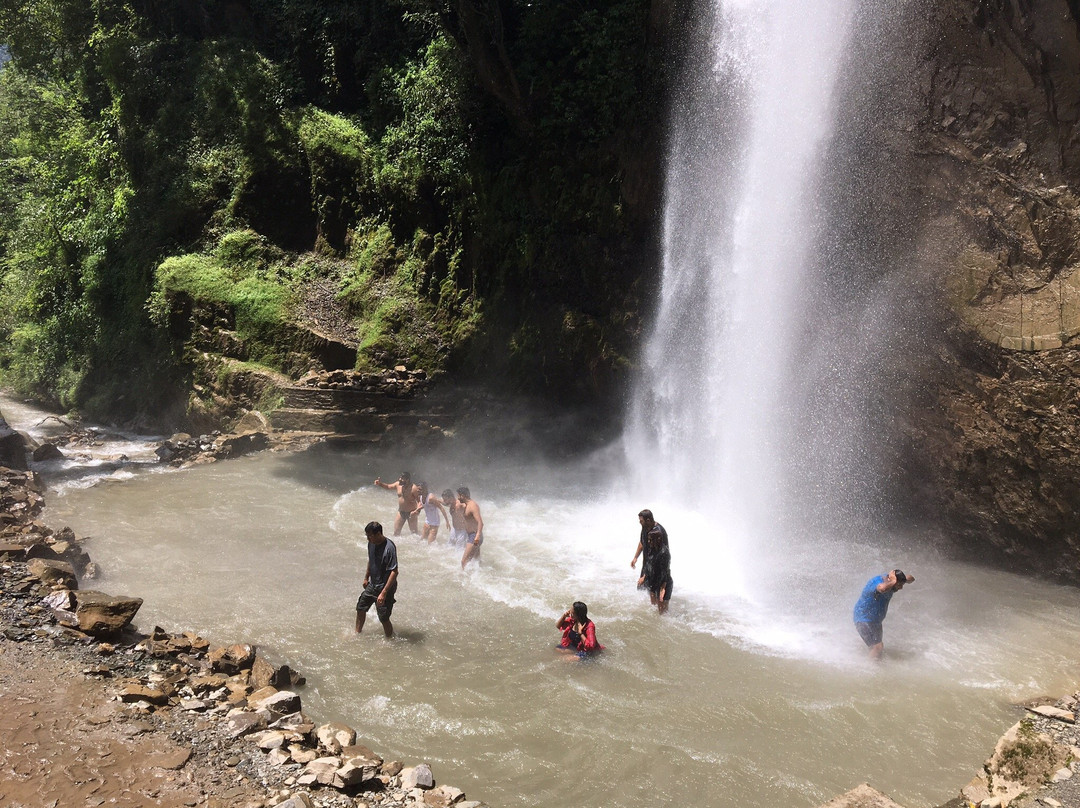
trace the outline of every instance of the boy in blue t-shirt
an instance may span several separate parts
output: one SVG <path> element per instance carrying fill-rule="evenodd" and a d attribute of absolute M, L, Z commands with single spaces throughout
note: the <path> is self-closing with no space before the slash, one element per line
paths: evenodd
<path fill-rule="evenodd" d="M 897 568 L 885 574 L 874 577 L 866 584 L 854 608 L 853 616 L 856 629 L 869 649 L 871 659 L 879 660 L 883 652 L 883 628 L 882 623 L 887 613 L 889 604 L 893 595 L 902 589 L 904 585 L 915 580 L 913 576 L 908 576 Z"/>

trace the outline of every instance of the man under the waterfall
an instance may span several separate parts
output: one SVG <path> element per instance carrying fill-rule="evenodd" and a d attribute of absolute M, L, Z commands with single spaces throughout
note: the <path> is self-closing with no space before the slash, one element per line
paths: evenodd
<path fill-rule="evenodd" d="M 885 574 L 879 575 L 867 582 L 854 608 L 854 621 L 856 629 L 868 648 L 871 659 L 880 660 L 883 653 L 883 624 L 892 596 L 901 590 L 905 584 L 911 583 L 915 580 L 913 576 L 908 576 L 899 569 L 895 569 Z"/>

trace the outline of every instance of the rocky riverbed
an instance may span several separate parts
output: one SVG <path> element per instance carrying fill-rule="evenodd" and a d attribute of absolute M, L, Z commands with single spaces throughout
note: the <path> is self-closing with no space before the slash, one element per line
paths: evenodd
<path fill-rule="evenodd" d="M 142 601 L 138 598 L 80 589 L 78 578 L 93 574 L 93 563 L 72 530 L 54 530 L 37 519 L 43 505 L 42 486 L 35 472 L 0 467 L 0 710 L 0 732 L 7 741 L 0 753 L 0 804 L 30 808 L 65 805 L 156 806 L 208 806 L 212 808 L 410 806 L 481 808 L 454 787 L 437 783 L 429 765 L 388 761 L 362 743 L 354 729 L 340 724 L 319 724 L 301 710 L 303 676 L 285 666 L 273 666 L 249 644 L 216 647 L 191 632 L 139 631 L 132 622 Z"/>

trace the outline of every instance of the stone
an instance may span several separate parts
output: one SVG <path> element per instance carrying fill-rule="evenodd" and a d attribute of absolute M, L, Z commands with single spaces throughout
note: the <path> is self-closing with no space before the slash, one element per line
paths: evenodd
<path fill-rule="evenodd" d="M 354 744 L 356 739 L 356 731 L 346 725 L 338 723 L 329 723 L 316 728 L 316 736 L 319 742 L 332 754 L 336 755 L 342 752 L 343 747 L 348 747 Z"/>
<path fill-rule="evenodd" d="M 91 590 L 77 592 L 75 612 L 79 629 L 90 634 L 109 634 L 120 630 L 130 622 L 143 603 L 143 599 L 109 595 Z"/>
<path fill-rule="evenodd" d="M 302 746 L 298 744 L 290 744 L 288 748 L 291 758 L 295 762 L 301 764 L 306 764 L 318 758 L 318 753 L 311 749 Z"/>
<path fill-rule="evenodd" d="M 323 785 L 333 785 L 334 777 L 341 764 L 340 758 L 335 757 L 322 757 L 309 761 L 297 782 L 304 783 L 306 777 L 314 776 L 314 780 L 306 783 L 317 782 Z"/>
<path fill-rule="evenodd" d="M 251 738 L 259 748 L 266 750 L 270 750 L 282 747 L 286 740 L 286 734 L 278 730 L 267 730 Z"/>
<path fill-rule="evenodd" d="M 378 772 L 377 766 L 358 766 L 346 761 L 334 774 L 332 785 L 337 788 L 342 789 L 355 787 L 366 781 L 376 779 Z"/>
<path fill-rule="evenodd" d="M 1071 724 L 1075 723 L 1075 713 L 1049 705 L 1039 705 L 1026 708 L 1032 712 L 1046 717 L 1056 719 Z"/>
<path fill-rule="evenodd" d="M 865 783 L 825 803 L 821 808 L 903 808 L 901 806 L 879 791 Z"/>
<path fill-rule="evenodd" d="M 267 719 L 264 713 L 252 712 L 245 712 L 237 711 L 230 715 L 227 720 L 227 728 L 228 734 L 232 737 L 239 737 L 267 727 Z"/>
<path fill-rule="evenodd" d="M 285 801 L 275 804 L 272 808 L 316 808 L 308 795 L 304 793 L 299 793 L 290 797 Z"/>
<path fill-rule="evenodd" d="M 401 772 L 401 786 L 403 790 L 410 790 L 414 788 L 431 789 L 434 785 L 434 780 L 432 772 L 429 765 L 424 762 L 416 766 L 404 768 Z"/>
<path fill-rule="evenodd" d="M 249 705 L 256 709 L 267 710 L 275 721 L 285 716 L 300 711 L 301 703 L 299 695 L 291 691 L 276 691 L 272 694 L 260 699 L 254 697 L 258 694 L 253 694 L 248 700 Z"/>
<path fill-rule="evenodd" d="M 206 701 L 198 699 L 181 699 L 179 705 L 182 710 L 193 712 L 201 712 L 206 710 L 212 705 Z"/>
<path fill-rule="evenodd" d="M 55 445 L 51 443 L 43 443 L 34 449 L 31 456 L 35 462 L 42 462 L 64 458 L 63 452 Z"/>
<path fill-rule="evenodd" d="M 233 431 L 236 435 L 243 435 L 251 433 L 267 433 L 271 431 L 271 426 L 270 421 L 265 414 L 256 410 L 252 410 L 245 413 L 234 426 Z"/>
<path fill-rule="evenodd" d="M 163 691 L 153 688 L 146 687 L 141 685 L 129 685 L 119 692 L 120 700 L 126 703 L 136 703 L 140 701 L 144 701 L 157 706 L 162 706 L 168 703 L 168 697 Z"/>
<path fill-rule="evenodd" d="M 253 646 L 245 644 L 236 644 L 231 646 L 215 648 L 210 651 L 208 656 L 210 661 L 212 670 L 230 675 L 239 673 L 243 669 L 251 667 L 255 660 L 256 652 Z"/>
<path fill-rule="evenodd" d="M 464 794 L 461 790 L 451 786 L 439 786 L 426 792 L 424 796 L 424 803 L 433 808 L 447 808 L 464 798 Z"/>
<path fill-rule="evenodd" d="M 1052 782 L 1060 782 L 1071 779 L 1073 776 L 1073 772 L 1070 768 L 1064 767 L 1054 773 L 1052 777 Z"/>
<path fill-rule="evenodd" d="M 73 590 L 78 588 L 76 574 L 71 564 L 65 561 L 41 558 L 33 558 L 27 564 L 30 574 L 47 584 L 51 585 L 60 584 L 66 589 Z"/>
<path fill-rule="evenodd" d="M 150 766 L 170 770 L 177 770 L 183 767 L 191 757 L 193 751 L 189 748 L 179 748 L 173 751 L 163 753 L 151 757 L 148 762 Z"/>
<path fill-rule="evenodd" d="M 276 766 L 281 766 L 291 761 L 291 757 L 289 753 L 283 749 L 272 749 L 268 754 L 267 759 L 270 764 Z"/>
<path fill-rule="evenodd" d="M 1054 808 L 1062 808 L 1062 803 L 1055 799 L 1051 797 L 1044 796 L 1039 798 L 1041 802 Z"/>
<path fill-rule="evenodd" d="M 254 431 L 243 434 L 224 436 L 215 442 L 215 450 L 221 455 L 227 457 L 237 457 L 266 449 L 270 443 L 266 431 Z"/>
<path fill-rule="evenodd" d="M 341 754 L 344 759 L 359 757 L 375 761 L 382 765 L 383 759 L 368 747 L 361 744 L 349 744 L 342 746 Z"/>
<path fill-rule="evenodd" d="M 383 764 L 381 768 L 381 773 L 389 777 L 394 777 L 401 773 L 404 767 L 402 762 L 398 761 L 391 761 Z"/>
<path fill-rule="evenodd" d="M 74 605 L 74 598 L 71 591 L 66 589 L 62 589 L 53 592 L 43 599 L 44 604 L 52 609 L 58 609 L 66 611 L 71 611 Z"/>

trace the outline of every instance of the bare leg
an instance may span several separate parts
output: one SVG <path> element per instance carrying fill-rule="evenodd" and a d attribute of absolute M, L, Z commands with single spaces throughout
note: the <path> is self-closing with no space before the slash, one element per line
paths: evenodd
<path fill-rule="evenodd" d="M 358 610 L 356 614 L 355 631 L 357 634 L 361 633 L 365 622 L 366 613 Z"/>
<path fill-rule="evenodd" d="M 395 518 L 394 536 L 399 537 L 402 529 L 405 523 L 405 519 L 399 510 Z"/>
<path fill-rule="evenodd" d="M 658 609 L 658 613 L 662 615 L 666 612 L 668 607 L 669 601 L 660 599 L 658 599 L 657 603 Z"/>
<path fill-rule="evenodd" d="M 392 638 L 394 635 L 394 630 L 391 622 L 389 619 L 381 623 L 383 627 L 384 633 L 386 638 Z"/>
<path fill-rule="evenodd" d="M 880 661 L 883 654 L 883 642 L 880 642 L 870 647 L 869 652 L 870 658 L 875 661 Z"/>
<path fill-rule="evenodd" d="M 473 556 L 479 554 L 479 546 L 474 542 L 467 542 L 465 550 L 462 558 L 461 565 L 462 569 L 464 569 Z"/>
<path fill-rule="evenodd" d="M 412 513 L 408 518 L 408 522 L 410 529 L 413 534 L 419 534 L 418 521 L 418 514 Z"/>

